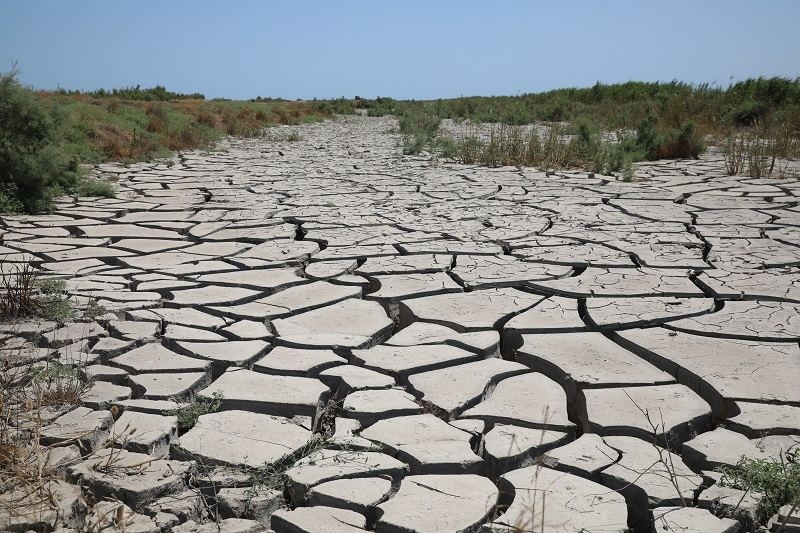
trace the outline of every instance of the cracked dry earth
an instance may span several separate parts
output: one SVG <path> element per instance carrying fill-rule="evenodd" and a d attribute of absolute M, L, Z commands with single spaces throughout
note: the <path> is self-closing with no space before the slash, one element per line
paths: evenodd
<path fill-rule="evenodd" d="M 349 118 L 296 127 L 303 141 L 227 140 L 218 151 L 181 153 L 171 164 L 102 165 L 99 172 L 118 178 L 118 198 L 65 200 L 51 216 L 2 217 L 3 263 L 31 261 L 45 273 L 64 277 L 76 307 L 94 302 L 105 310 L 92 321 L 5 326 L 4 353 L 21 349 L 30 362 L 56 357 L 67 363 L 82 360 L 92 381 L 80 407 L 48 411 L 41 439 L 51 446 L 64 479 L 53 483 L 61 509 L 55 521 L 68 530 L 92 522 L 113 529 L 114 497 L 124 504 L 125 531 L 423 532 L 452 531 L 640 532 L 666 529 L 707 533 L 739 531 L 755 511 L 759 496 L 720 486 L 716 469 L 745 457 L 774 458 L 800 440 L 800 181 L 728 177 L 713 152 L 698 161 L 656 162 L 637 167 L 645 181 L 630 183 L 577 171 L 549 174 L 531 169 L 481 168 L 400 156 L 393 119 Z M 188 402 L 219 399 L 220 406 L 179 436 L 172 410 Z M 24 529 L 56 516 L 43 510 L 39 516 L 4 518 Z M 84 501 L 99 501 L 87 517 Z"/>

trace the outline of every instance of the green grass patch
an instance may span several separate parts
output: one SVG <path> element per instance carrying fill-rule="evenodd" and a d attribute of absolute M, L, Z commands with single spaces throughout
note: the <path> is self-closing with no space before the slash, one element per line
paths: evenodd
<path fill-rule="evenodd" d="M 760 520 L 765 521 L 779 510 L 783 505 L 788 504 L 800 506 L 800 464 L 797 446 L 778 459 L 751 459 L 744 457 L 739 461 L 735 467 L 722 468 L 723 477 L 721 482 L 725 485 L 733 486 L 742 490 L 761 493 L 763 497 L 759 504 Z"/>
<path fill-rule="evenodd" d="M 179 409 L 170 412 L 170 414 L 177 417 L 178 430 L 182 433 L 194 427 L 200 416 L 215 412 L 220 408 L 223 397 L 221 393 L 215 391 L 211 399 L 196 399 L 191 403 Z"/>
<path fill-rule="evenodd" d="M 456 159 L 485 165 L 541 163 L 567 167 L 574 165 L 593 171 L 623 171 L 636 161 L 698 157 L 706 148 L 708 136 L 734 138 L 757 130 L 760 143 L 749 143 L 751 174 L 770 175 L 775 157 L 800 157 L 800 79 L 778 78 L 748 79 L 725 88 L 676 82 L 664 83 L 631 82 L 609 85 L 599 83 L 589 88 L 570 88 L 516 96 L 472 97 L 426 101 L 404 101 L 381 97 L 360 102 L 370 116 L 396 115 L 399 119 L 405 154 L 416 154 L 425 150 Z M 487 123 L 496 124 L 488 138 L 472 135 L 469 130 L 454 139 L 444 139 L 436 133 L 440 119 L 446 118 L 465 123 Z M 579 136 L 577 143 L 563 138 L 557 143 L 530 135 L 523 142 L 515 126 L 545 123 L 560 134 L 569 133 Z M 597 135 L 597 131 L 618 132 L 619 143 L 611 143 Z M 558 152 L 549 156 L 539 155 L 538 145 L 547 145 Z M 764 170 L 764 160 L 770 161 Z"/>
<path fill-rule="evenodd" d="M 90 179 L 86 178 L 79 181 L 76 187 L 75 191 L 79 196 L 112 198 L 116 195 L 114 189 L 111 183 L 94 179 Z"/>

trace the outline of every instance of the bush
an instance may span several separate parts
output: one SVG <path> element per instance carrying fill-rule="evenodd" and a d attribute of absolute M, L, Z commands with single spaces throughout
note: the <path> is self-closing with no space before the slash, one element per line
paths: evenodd
<path fill-rule="evenodd" d="M 403 153 L 407 155 L 414 154 L 418 154 L 427 147 L 431 147 L 435 140 L 441 121 L 439 117 L 433 114 L 422 111 L 410 110 L 399 117 L 399 125 L 401 133 L 404 133 L 403 148 Z"/>
<path fill-rule="evenodd" d="M 30 91 L 20 85 L 14 73 L 0 75 L 0 184 L 5 204 L 13 210 L 38 211 L 46 207 L 49 202 L 48 188 L 53 185 L 69 185 L 77 179 L 77 175 L 70 170 L 71 165 L 52 143 L 54 130 L 52 118 L 41 109 Z"/>
<path fill-rule="evenodd" d="M 764 494 L 759 504 L 760 518 L 764 521 L 774 514 L 785 504 L 793 504 L 800 505 L 800 463 L 797 456 L 798 451 L 796 447 L 777 460 L 751 459 L 743 457 L 737 464 L 735 468 L 722 468 L 723 475 L 722 484 L 734 486 L 740 489 Z"/>
<path fill-rule="evenodd" d="M 178 430 L 183 433 L 194 427 L 200 416 L 215 412 L 220 408 L 223 397 L 220 392 L 214 392 L 211 399 L 198 399 L 182 408 L 170 412 L 170 414 L 177 417 Z"/>
<path fill-rule="evenodd" d="M 731 122 L 736 126 L 751 126 L 762 120 L 769 110 L 764 103 L 751 100 L 748 101 L 743 103 L 731 112 Z"/>
<path fill-rule="evenodd" d="M 115 194 L 113 186 L 108 182 L 91 179 L 82 179 L 77 185 L 75 192 L 80 196 L 113 198 Z"/>
<path fill-rule="evenodd" d="M 42 109 L 32 94 L 17 81 L 15 72 L 0 75 L 0 188 L 0 194 L 6 207 L 16 210 L 22 209 L 29 212 L 40 211 L 49 205 L 51 188 L 69 189 L 77 183 L 77 162 L 70 159 L 54 145 L 54 124 L 51 116 Z"/>
<path fill-rule="evenodd" d="M 705 148 L 703 141 L 697 133 L 696 128 L 693 122 L 685 122 L 678 128 L 672 128 L 665 130 L 660 129 L 657 124 L 657 119 L 652 115 L 648 115 L 640 124 L 637 130 L 636 143 L 647 159 L 652 160 L 660 159 L 697 158 Z"/>

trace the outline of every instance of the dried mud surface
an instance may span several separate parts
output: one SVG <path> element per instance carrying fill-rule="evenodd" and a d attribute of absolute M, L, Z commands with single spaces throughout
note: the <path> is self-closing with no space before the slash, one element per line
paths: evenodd
<path fill-rule="evenodd" d="M 74 307 L 96 309 L 94 319 L 3 325 L 3 355 L 25 352 L 27 364 L 58 358 L 67 365 L 79 360 L 92 380 L 81 407 L 57 409 L 42 429 L 48 443 L 61 444 L 60 515 L 36 510 L 26 519 L 0 513 L 5 528 L 53 522 L 70 529 L 91 522 L 114 528 L 99 504 L 83 519 L 80 502 L 112 496 L 124 504 L 127 531 L 488 531 L 608 532 L 691 525 L 699 531 L 739 531 L 726 512 L 745 523 L 757 502 L 715 484 L 717 467 L 748 457 L 776 457 L 800 440 L 800 181 L 725 176 L 720 157 L 638 164 L 635 184 L 583 172 L 547 173 L 531 169 L 473 167 L 400 155 L 392 118 L 347 118 L 285 129 L 299 133 L 302 141 L 227 140 L 214 151 L 181 153 L 171 162 L 100 166 L 98 172 L 117 181 L 118 198 L 63 200 L 54 215 L 2 217 L 3 269 L 29 261 L 47 274 L 64 276 Z M 220 405 L 179 436 L 173 410 L 193 400 Z"/>

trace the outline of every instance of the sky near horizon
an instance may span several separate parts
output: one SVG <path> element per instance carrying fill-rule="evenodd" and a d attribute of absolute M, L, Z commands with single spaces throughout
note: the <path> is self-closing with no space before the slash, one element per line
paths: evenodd
<path fill-rule="evenodd" d="M 169 90 L 240 99 L 264 96 L 307 99 L 346 96 L 428 99 L 464 95 L 505 95 L 633 80 L 728 84 L 732 80 L 761 76 L 800 77 L 800 0 L 605 0 L 483 0 L 361 0 L 231 1 L 140 0 L 129 2 L 86 0 L 0 0 L 0 72 L 8 71 L 15 62 L 22 82 L 38 89 L 82 89 L 164 85 Z"/>

